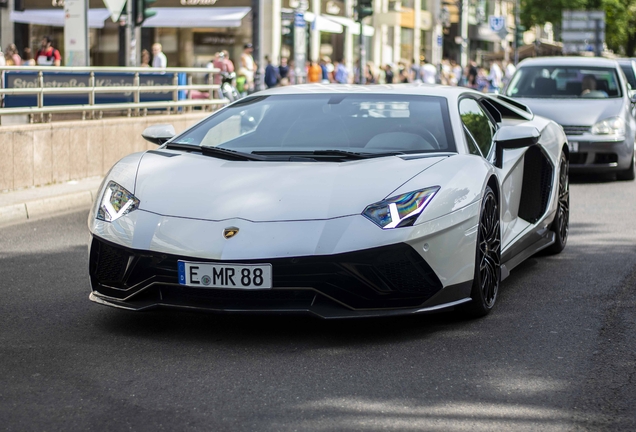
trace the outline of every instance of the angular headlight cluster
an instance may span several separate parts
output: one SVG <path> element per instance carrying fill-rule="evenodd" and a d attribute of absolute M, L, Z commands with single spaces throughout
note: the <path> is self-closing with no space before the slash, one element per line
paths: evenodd
<path fill-rule="evenodd" d="M 618 117 L 612 117 L 596 123 L 592 126 L 591 133 L 597 135 L 605 135 L 609 134 L 624 135 L 625 133 L 625 124 L 622 118 Z"/>
<path fill-rule="evenodd" d="M 130 192 L 118 184 L 110 180 L 106 188 L 97 213 L 97 219 L 108 222 L 112 222 L 134 210 L 139 207 L 139 200 Z"/>
<path fill-rule="evenodd" d="M 374 204 L 368 205 L 362 214 L 383 229 L 388 229 L 413 225 L 417 218 L 440 188 L 439 186 L 435 186 L 415 191 L 392 197 Z"/>

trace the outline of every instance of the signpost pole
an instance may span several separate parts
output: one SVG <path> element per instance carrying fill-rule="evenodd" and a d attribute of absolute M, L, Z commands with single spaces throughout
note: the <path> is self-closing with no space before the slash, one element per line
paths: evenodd
<path fill-rule="evenodd" d="M 517 34 L 520 24 L 520 5 L 519 0 L 516 0 L 515 5 L 515 26 L 514 49 L 514 63 L 515 67 L 518 64 L 519 60 L 519 49 L 517 37 L 516 38 Z"/>
<path fill-rule="evenodd" d="M 304 14 L 308 7 L 307 0 L 303 1 L 300 1 L 294 15 L 294 22 L 293 26 L 294 30 L 294 68 L 296 84 L 306 83 L 305 69 L 306 59 L 306 44 L 307 40 L 306 27 L 306 22 L 304 18 Z"/>
<path fill-rule="evenodd" d="M 88 0 L 66 0 L 64 8 L 65 15 L 64 26 L 64 38 L 65 52 L 64 65 L 69 66 L 89 66 L 88 45 Z"/>
<path fill-rule="evenodd" d="M 595 30 L 594 34 L 595 36 L 594 38 L 595 42 L 594 46 L 595 56 L 600 57 L 601 55 L 602 49 L 602 45 L 603 43 L 601 37 L 601 20 L 596 18 L 595 23 Z"/>
<path fill-rule="evenodd" d="M 132 0 L 128 0 L 126 3 L 126 45 L 125 43 L 126 51 L 126 66 L 134 66 L 132 45 L 133 41 L 134 29 L 134 24 L 133 9 Z"/>

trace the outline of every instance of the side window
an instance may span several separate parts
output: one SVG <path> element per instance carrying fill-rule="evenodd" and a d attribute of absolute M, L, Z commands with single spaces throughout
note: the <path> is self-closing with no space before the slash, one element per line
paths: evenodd
<path fill-rule="evenodd" d="M 465 136 L 466 139 L 469 152 L 474 155 L 482 156 L 482 155 L 474 140 L 466 128 L 464 128 Z"/>
<path fill-rule="evenodd" d="M 472 99 L 467 98 L 461 100 L 459 106 L 460 114 L 462 121 L 476 142 L 484 157 L 488 156 L 492 147 L 493 143 L 494 127 L 485 113 L 476 101 Z"/>

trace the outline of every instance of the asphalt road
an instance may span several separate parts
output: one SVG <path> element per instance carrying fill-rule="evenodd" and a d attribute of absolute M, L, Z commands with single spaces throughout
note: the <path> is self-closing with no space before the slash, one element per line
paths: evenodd
<path fill-rule="evenodd" d="M 88 301 L 86 211 L 0 228 L 0 430 L 204 430 L 208 431 L 369 430 L 612 430 L 636 431 L 636 183 L 585 178 L 572 185 L 571 236 L 566 250 L 559 256 L 530 258 L 503 283 L 497 307 L 487 318 L 469 321 L 454 313 L 402 318 L 327 322 L 312 318 L 233 316 L 166 311 L 134 313 L 99 306 Z"/>

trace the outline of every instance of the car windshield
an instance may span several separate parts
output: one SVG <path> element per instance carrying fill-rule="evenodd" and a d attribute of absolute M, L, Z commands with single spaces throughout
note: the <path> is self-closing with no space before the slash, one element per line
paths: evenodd
<path fill-rule="evenodd" d="M 515 74 L 505 94 L 512 97 L 536 98 L 620 98 L 622 94 L 617 74 L 617 70 L 613 68 L 565 66 L 526 66 L 520 68 Z"/>
<path fill-rule="evenodd" d="M 356 157 L 407 153 L 438 152 L 455 152 L 455 146 L 452 136 L 446 99 L 442 97 L 382 94 L 304 94 L 300 95 L 287 95 L 255 96 L 244 99 L 230 106 L 174 139 L 168 144 L 207 147 L 215 149 L 213 156 L 220 156 L 220 149 L 265 156 L 285 154 L 292 155 L 352 156 Z"/>

